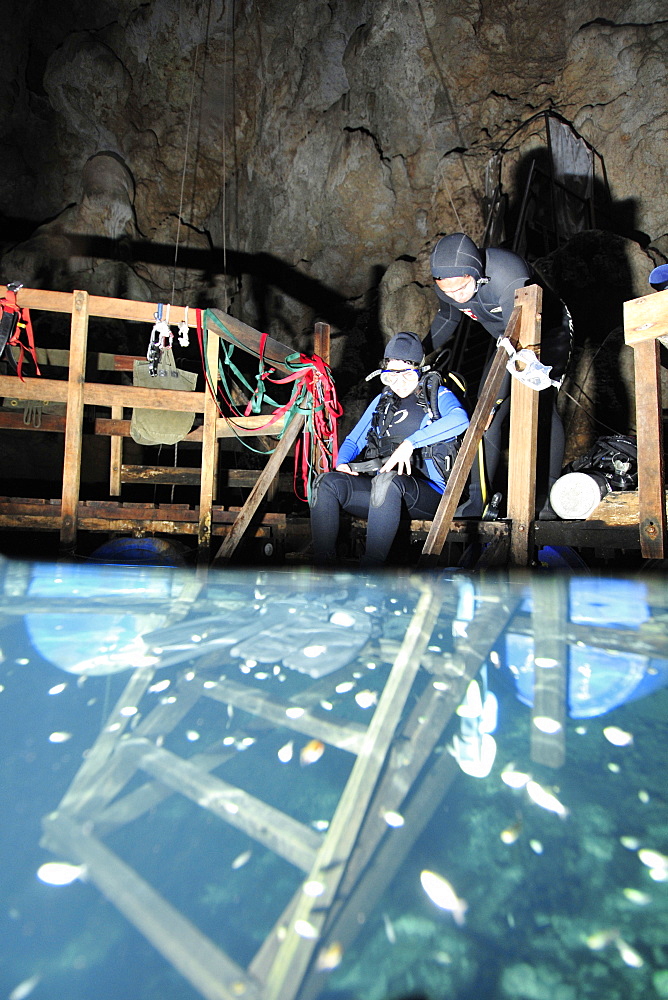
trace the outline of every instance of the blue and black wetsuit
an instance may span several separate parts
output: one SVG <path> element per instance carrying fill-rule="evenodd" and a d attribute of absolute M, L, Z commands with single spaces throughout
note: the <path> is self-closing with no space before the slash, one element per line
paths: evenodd
<path fill-rule="evenodd" d="M 403 508 L 414 518 L 433 519 L 445 487 L 445 475 L 435 452 L 440 443 L 453 443 L 468 427 L 468 416 L 452 392 L 442 387 L 438 391 L 438 419 L 433 419 L 427 407 L 419 403 L 417 394 L 401 399 L 388 389 L 373 400 L 339 449 L 338 465 L 349 464 L 364 452 L 363 458 L 375 457 L 388 458 L 402 441 L 409 439 L 414 448 L 411 475 L 393 475 L 381 504 L 377 506 L 372 503 L 373 476 L 333 471 L 324 475 L 318 484 L 311 510 L 311 527 L 315 563 L 322 564 L 334 563 L 341 510 L 367 520 L 366 549 L 363 564 L 367 566 L 381 565 L 386 560 L 398 529 Z"/>
<path fill-rule="evenodd" d="M 477 282 L 476 291 L 466 303 L 458 303 L 436 286 L 439 307 L 424 343 L 425 353 L 442 349 L 452 337 L 464 313 L 477 322 L 496 339 L 503 335 L 513 310 L 515 290 L 531 284 L 539 284 L 543 289 L 540 359 L 542 363 L 552 366 L 551 379 L 560 380 L 564 375 L 572 346 L 572 324 L 568 308 L 523 258 L 511 251 L 499 248 L 479 249 L 465 234 L 453 234 L 439 240 L 431 254 L 432 275 L 437 279 L 471 275 Z M 546 495 L 561 471 L 564 449 L 564 433 L 561 419 L 556 409 L 556 389 L 542 390 L 539 418 L 539 438 L 549 438 L 549 461 L 544 469 L 539 489 Z M 510 374 L 504 378 L 499 396 L 504 402 L 498 406 L 493 422 L 485 434 L 485 458 L 488 479 L 492 488 L 501 452 L 501 431 L 509 410 Z M 474 516 L 482 512 L 480 489 L 473 477 L 468 514 Z"/>

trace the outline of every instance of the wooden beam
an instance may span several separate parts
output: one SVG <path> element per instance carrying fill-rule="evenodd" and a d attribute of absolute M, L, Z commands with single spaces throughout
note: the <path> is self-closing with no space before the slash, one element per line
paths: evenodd
<path fill-rule="evenodd" d="M 216 398 L 219 374 L 219 340 L 209 336 L 206 347 L 206 364 L 212 382 L 211 391 L 207 389 L 204 407 L 204 421 L 202 429 L 202 444 L 198 534 L 198 549 L 197 562 L 201 566 L 209 562 L 212 533 L 212 511 L 217 489 L 218 456 L 217 431 L 218 407 Z"/>
<path fill-rule="evenodd" d="M 263 334 L 232 316 L 219 309 L 210 309 L 209 312 L 207 328 L 209 334 L 213 334 L 231 344 L 242 347 L 244 351 L 259 359 Z M 265 338 L 262 354 L 265 362 L 268 366 L 274 367 L 285 373 L 292 373 L 293 369 L 285 364 L 286 357 L 295 353 L 295 349 L 287 346 L 269 337 Z"/>
<path fill-rule="evenodd" d="M 110 496 L 120 496 L 121 492 L 122 476 L 123 465 L 122 461 L 123 441 L 123 436 L 115 434 L 111 437 L 110 448 Z M 123 415 L 123 407 L 116 405 L 111 407 L 112 415 L 112 420 L 116 422 L 121 422 Z"/>
<path fill-rule="evenodd" d="M 304 416 L 300 414 L 293 417 L 288 427 L 266 465 L 238 516 L 232 529 L 218 551 L 213 562 L 223 562 L 229 560 L 236 549 L 274 478 L 278 473 L 283 460 L 287 456 L 303 428 L 305 420 Z"/>
<path fill-rule="evenodd" d="M 506 369 L 508 355 L 503 347 L 498 347 L 491 367 L 481 391 L 468 428 L 465 435 L 423 548 L 419 564 L 422 569 L 436 565 L 450 529 L 459 500 L 477 453 L 478 448 L 492 413 Z M 517 340 L 521 316 L 521 307 L 515 306 L 504 335 L 515 345 Z"/>
<path fill-rule="evenodd" d="M 149 389 L 127 385 L 115 385 L 99 383 L 86 383 L 82 386 L 84 404 L 108 407 L 119 406 L 166 410 L 204 412 L 205 392 L 178 393 L 171 390 Z M 0 376 L 0 395 L 29 400 L 41 399 L 56 402 L 68 402 L 68 382 L 38 378 L 27 378 L 22 381 L 13 376 Z"/>
<path fill-rule="evenodd" d="M 513 378 L 511 382 L 508 489 L 507 516 L 511 520 L 510 563 L 515 566 L 527 566 L 530 561 L 533 543 L 531 528 L 535 513 L 536 460 L 539 393 Z M 520 347 L 530 348 L 540 357 L 542 289 L 536 284 L 518 289 L 515 293 L 515 305 L 521 307 L 521 321 L 519 333 Z"/>
<path fill-rule="evenodd" d="M 353 722 L 338 722 L 307 711 L 296 718 L 290 718 L 289 710 L 299 704 L 298 698 L 285 702 L 275 697 L 270 697 L 256 689 L 227 680 L 219 680 L 213 686 L 198 674 L 190 683 L 201 689 L 201 694 L 205 696 L 267 720 L 278 727 L 286 728 L 321 740 L 344 751 L 354 754 L 359 752 L 363 742 L 366 727 Z"/>
<path fill-rule="evenodd" d="M 43 820 L 44 834 L 41 844 L 60 857 L 65 857 L 85 867 L 87 880 L 93 883 L 186 980 L 207 1000 L 261 1000 L 261 993 L 256 982 L 174 907 L 161 896 L 131 868 L 98 840 L 79 826 L 65 813 L 52 813 Z"/>
<path fill-rule="evenodd" d="M 322 841 L 322 835 L 283 812 L 263 802 L 242 789 L 212 775 L 188 761 L 142 737 L 132 737 L 125 740 L 119 750 L 122 756 L 132 760 L 135 766 L 237 829 L 242 831 L 302 871 L 309 871 Z"/>
<path fill-rule="evenodd" d="M 663 559 L 666 555 L 667 549 L 663 438 L 662 404 L 659 347 L 657 339 L 635 344 L 634 350 L 637 442 L 639 522 L 641 551 L 644 558 Z"/>
<path fill-rule="evenodd" d="M 218 417 L 216 421 L 216 438 L 255 437 L 267 437 L 269 429 L 271 435 L 279 436 L 284 426 L 284 417 L 279 417 L 268 429 L 266 426 L 269 414 L 263 414 L 231 419 L 224 417 Z M 107 435 L 116 435 L 124 437 L 131 437 L 131 420 L 97 417 L 94 426 L 96 434 Z M 203 442 L 203 426 L 200 425 L 188 433 L 182 440 L 189 442 Z M 13 413 L 11 417 L 22 423 L 23 417 Z M 0 427 L 4 426 L 4 415 L 0 412 Z M 49 418 L 54 421 L 59 418 Z"/>
<path fill-rule="evenodd" d="M 154 303 L 98 296 L 89 296 L 89 315 L 93 317 L 126 320 L 153 324 L 158 310 L 158 303 Z M 70 293 L 28 288 L 21 288 L 17 294 L 17 304 L 22 307 L 26 306 L 33 309 L 63 313 L 72 313 L 72 297 Z M 178 324 L 185 319 L 185 306 L 170 305 L 170 325 Z M 195 309 L 189 308 L 187 320 L 189 328 L 196 328 L 196 320 Z M 6 294 L 6 286 L 0 286 L 0 298 Z"/>
<path fill-rule="evenodd" d="M 623 306 L 624 314 L 624 338 L 626 343 L 634 347 L 643 342 L 654 340 L 659 337 L 668 337 L 668 289 L 624 302 Z"/>
<path fill-rule="evenodd" d="M 443 589 L 418 581 L 421 595 L 365 736 L 364 742 L 340 799 L 309 878 L 323 885 L 323 893 L 315 899 L 302 892 L 294 912 L 294 919 L 279 946 L 266 978 L 265 1000 L 295 1000 L 329 910 L 335 899 L 348 859 L 361 827 L 380 774 L 389 752 L 392 741 L 443 602 Z M 299 935 L 294 927 L 301 919 L 314 928 L 315 936 L 306 938 Z"/>
<path fill-rule="evenodd" d="M 531 761 L 554 768 L 560 768 L 565 763 L 565 730 L 567 711 L 567 668 L 568 646 L 566 635 L 568 624 L 568 577 L 560 573 L 551 573 L 532 579 L 532 608 L 534 680 L 534 688 L 530 742 Z"/>
<path fill-rule="evenodd" d="M 69 551 L 75 548 L 77 529 L 77 507 L 79 496 L 81 469 L 84 401 L 84 387 L 88 329 L 88 293 L 84 291 L 73 291 L 70 349 L 70 363 L 67 387 L 67 404 L 62 491 L 60 545 L 62 550 Z"/>

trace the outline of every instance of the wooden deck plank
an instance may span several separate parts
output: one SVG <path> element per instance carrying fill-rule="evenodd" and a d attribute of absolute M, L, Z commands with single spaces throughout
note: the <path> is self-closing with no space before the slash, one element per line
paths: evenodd
<path fill-rule="evenodd" d="M 626 343 L 634 347 L 641 343 L 668 336 L 668 289 L 624 302 L 623 306 L 624 314 L 624 337 Z"/>

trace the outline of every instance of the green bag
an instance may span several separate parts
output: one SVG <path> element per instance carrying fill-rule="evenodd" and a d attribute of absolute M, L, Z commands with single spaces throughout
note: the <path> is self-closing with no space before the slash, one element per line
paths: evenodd
<path fill-rule="evenodd" d="M 131 421 L 130 435 L 136 443 L 150 446 L 163 444 L 172 445 L 183 439 L 191 430 L 196 416 L 196 412 L 185 412 L 134 408 Z M 194 391 L 197 383 L 197 374 L 177 369 L 171 347 L 162 351 L 156 375 L 149 374 L 149 361 L 134 361 L 133 366 L 133 385 L 144 388 L 169 389 L 179 391 Z"/>

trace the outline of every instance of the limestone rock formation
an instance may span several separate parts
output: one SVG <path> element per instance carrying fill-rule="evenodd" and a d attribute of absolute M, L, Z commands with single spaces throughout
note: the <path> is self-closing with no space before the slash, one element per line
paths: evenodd
<path fill-rule="evenodd" d="M 6 218 L 1 276 L 41 280 L 28 264 L 29 252 L 48 236 L 54 262 L 47 279 L 54 287 L 70 287 L 86 255 L 67 256 L 68 232 L 129 239 L 127 294 L 189 302 L 217 304 L 304 350 L 316 317 L 334 323 L 333 364 L 350 384 L 399 324 L 426 332 L 435 303 L 426 281 L 406 280 L 412 259 L 424 263 L 425 249 L 437 233 L 463 229 L 479 239 L 486 223 L 485 170 L 492 153 L 505 144 L 504 187 L 512 213 L 520 202 L 526 164 L 546 151 L 543 119 L 521 126 L 544 108 L 559 111 L 603 157 L 612 196 L 612 228 L 642 245 L 668 246 L 665 142 L 668 25 L 662 0 L 336 0 L 320 5 L 300 0 L 152 0 L 109 0 L 91 6 L 82 0 L 26 0 L 16 15 L 8 58 L 0 69 L 4 144 L 0 210 Z M 91 190 L 82 198 L 78 187 L 86 164 L 102 163 L 120 165 L 111 182 L 115 210 Z M 118 261 L 89 254 L 90 270 L 119 290 Z M 134 205 L 124 179 L 122 163 L 134 182 Z M 25 232 L 40 226 L 28 246 Z"/>

